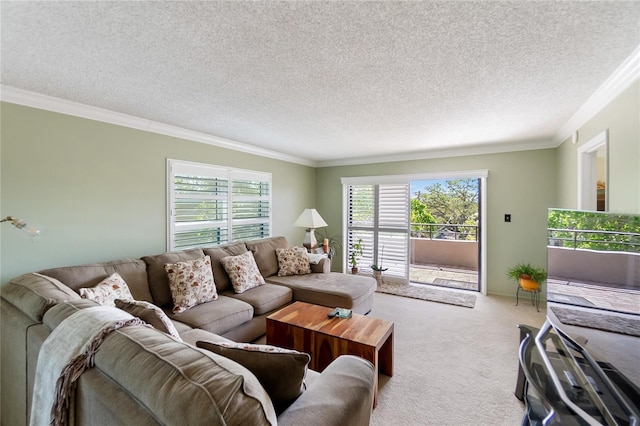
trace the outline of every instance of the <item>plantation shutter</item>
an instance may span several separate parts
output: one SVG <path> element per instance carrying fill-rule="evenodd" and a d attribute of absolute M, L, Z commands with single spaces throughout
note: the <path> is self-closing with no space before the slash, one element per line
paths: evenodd
<path fill-rule="evenodd" d="M 347 252 L 347 264 L 351 265 L 349 255 L 358 241 L 362 240 L 364 255 L 357 259 L 357 268 L 362 269 L 367 268 L 372 264 L 373 256 L 375 220 L 375 185 L 348 185 L 348 199 Z"/>
<path fill-rule="evenodd" d="M 408 279 L 409 263 L 408 249 L 409 243 L 409 184 L 386 184 L 378 186 L 379 196 L 377 245 L 376 243 L 378 264 L 382 263 L 383 268 L 389 268 L 384 275 L 401 277 Z"/>
<path fill-rule="evenodd" d="M 212 246 L 242 240 L 266 237 L 270 236 L 271 212 L 271 175 L 267 173 L 233 170 L 217 166 L 173 160 L 168 160 L 168 251 L 181 250 L 189 248 Z"/>
<path fill-rule="evenodd" d="M 270 175 L 263 173 L 231 171 L 232 181 L 232 229 L 233 241 L 245 240 L 261 238 L 270 236 L 271 199 L 271 182 Z"/>
<path fill-rule="evenodd" d="M 361 240 L 364 247 L 364 254 L 358 261 L 357 266 L 361 271 L 370 272 L 372 264 L 376 264 L 388 269 L 384 276 L 408 280 L 409 262 L 408 256 L 409 238 L 409 187 L 408 183 L 392 184 L 345 184 L 345 190 L 347 197 L 347 241 L 346 260 L 349 265 L 349 256 L 355 243 Z"/>

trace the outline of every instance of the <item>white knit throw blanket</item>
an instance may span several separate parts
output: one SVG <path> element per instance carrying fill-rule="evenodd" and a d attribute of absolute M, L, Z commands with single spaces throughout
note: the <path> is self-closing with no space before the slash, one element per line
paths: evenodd
<path fill-rule="evenodd" d="M 115 307 L 100 306 L 81 310 L 69 316 L 57 326 L 47 338 L 40 349 L 36 369 L 31 410 L 30 426 L 59 425 L 66 424 L 70 399 L 76 380 L 85 369 L 93 367 L 93 358 L 104 338 L 110 332 L 127 325 L 143 325 L 143 321 Z"/>

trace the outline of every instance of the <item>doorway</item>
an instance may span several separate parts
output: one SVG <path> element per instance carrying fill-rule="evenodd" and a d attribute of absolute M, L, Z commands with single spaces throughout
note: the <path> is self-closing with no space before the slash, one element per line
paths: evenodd
<path fill-rule="evenodd" d="M 410 181 L 410 262 L 409 278 L 410 282 L 465 290 L 480 291 L 481 245 L 480 241 L 481 205 L 481 178 L 437 178 Z"/>
<path fill-rule="evenodd" d="M 608 181 L 608 130 L 605 130 L 578 148 L 578 207 L 580 210 L 599 211 L 608 211 L 608 192 L 609 188 Z"/>
<path fill-rule="evenodd" d="M 474 290 L 486 296 L 486 251 L 486 193 L 488 170 L 470 170 L 465 171 L 394 175 L 351 177 L 340 177 L 343 188 L 343 243 L 344 251 L 343 266 L 345 273 L 350 266 L 354 266 L 360 274 L 371 274 L 374 265 L 383 266 L 385 282 L 393 282 L 406 283 L 410 282 L 411 243 L 410 196 L 410 183 L 414 181 L 433 180 L 458 180 L 471 179 L 477 182 L 478 192 L 476 200 L 478 215 L 475 229 L 477 244 L 477 277 L 474 281 Z M 356 245 L 365 249 L 355 250 Z"/>

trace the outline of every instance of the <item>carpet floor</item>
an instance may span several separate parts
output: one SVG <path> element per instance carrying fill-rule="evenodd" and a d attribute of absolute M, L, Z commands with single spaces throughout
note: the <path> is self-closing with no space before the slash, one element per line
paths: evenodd
<path fill-rule="evenodd" d="M 377 408 L 372 413 L 371 425 L 518 425 L 521 421 L 525 405 L 514 397 L 518 363 L 519 331 L 516 325 L 521 323 L 540 328 L 545 319 L 545 309 L 541 306 L 541 312 L 536 312 L 535 307 L 526 303 L 516 307 L 514 298 L 498 296 L 477 296 L 475 309 L 461 309 L 457 306 L 380 293 L 376 293 L 371 316 L 394 321 L 394 377 L 381 375 Z"/>
<path fill-rule="evenodd" d="M 429 286 L 418 284 L 402 284 L 380 283 L 376 291 L 380 293 L 386 293 L 411 298 L 419 299 L 423 300 L 473 308 L 476 301 L 476 295 L 472 293 L 439 289 Z"/>

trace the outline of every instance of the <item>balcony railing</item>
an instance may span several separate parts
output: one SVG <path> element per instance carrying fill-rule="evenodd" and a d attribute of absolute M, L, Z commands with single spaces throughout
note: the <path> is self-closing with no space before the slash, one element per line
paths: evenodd
<path fill-rule="evenodd" d="M 450 240 L 455 240 L 478 241 L 478 225 L 447 224 L 417 223 L 411 223 L 411 237 L 416 238 L 441 239 Z"/>
<path fill-rule="evenodd" d="M 602 251 L 611 251 L 640 253 L 640 233 L 611 231 L 564 229 L 548 228 L 548 246 L 561 247 L 576 249 L 586 249 Z"/>

